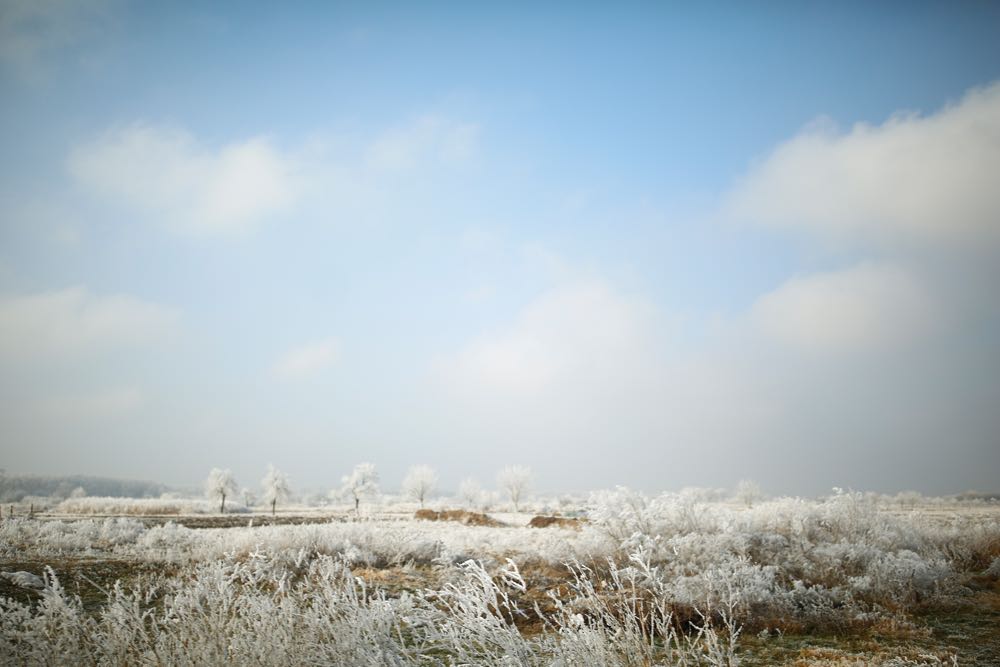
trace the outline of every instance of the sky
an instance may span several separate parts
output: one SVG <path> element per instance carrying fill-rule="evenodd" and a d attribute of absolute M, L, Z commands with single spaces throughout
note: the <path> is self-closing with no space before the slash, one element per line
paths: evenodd
<path fill-rule="evenodd" d="M 374 462 L 386 490 L 396 489 L 410 465 L 431 465 L 447 491 L 469 476 L 489 486 L 505 464 L 529 465 L 538 492 L 579 492 L 622 485 L 651 492 L 755 480 L 770 494 L 821 494 L 835 487 L 891 492 L 996 491 L 1000 462 L 1000 4 L 980 2 L 577 3 L 232 3 L 0 0 L 0 467 L 17 473 L 105 475 L 194 486 L 214 467 L 231 468 L 242 485 L 255 486 L 271 462 L 299 489 L 330 490 L 357 462 Z"/>

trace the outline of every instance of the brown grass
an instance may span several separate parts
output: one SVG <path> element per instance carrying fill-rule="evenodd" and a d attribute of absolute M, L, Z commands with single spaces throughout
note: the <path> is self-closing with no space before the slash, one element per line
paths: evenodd
<path fill-rule="evenodd" d="M 438 511 L 427 509 L 420 509 L 415 513 L 414 518 L 419 520 L 438 521 L 452 521 L 468 525 L 495 527 L 503 526 L 503 523 L 485 514 L 460 510 L 448 510 Z"/>
<path fill-rule="evenodd" d="M 582 526 L 582 520 L 575 518 L 570 518 L 539 515 L 532 518 L 528 525 L 535 528 L 544 528 L 554 526 L 574 529 L 579 531 Z"/>

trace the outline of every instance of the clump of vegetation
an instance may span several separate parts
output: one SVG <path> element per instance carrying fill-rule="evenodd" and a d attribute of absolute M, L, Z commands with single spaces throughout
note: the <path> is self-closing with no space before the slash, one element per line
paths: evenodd
<path fill-rule="evenodd" d="M 431 659 L 438 664 L 531 665 L 573 664 L 664 664 L 688 666 L 736 666 L 733 640 L 738 634 L 734 626 L 714 627 L 708 617 L 694 633 L 681 633 L 668 615 L 653 615 L 626 595 L 635 582 L 621 578 L 599 608 L 580 596 L 592 595 L 599 585 L 580 571 L 568 599 L 540 633 L 522 633 L 516 622 L 526 614 L 519 600 L 525 591 L 525 581 L 511 561 L 492 574 L 474 559 L 454 566 L 452 581 L 441 587 L 390 597 L 354 575 L 344 561 L 326 555 L 289 564 L 277 562 L 258 551 L 245 559 L 227 559 L 198 565 L 184 577 L 162 577 L 155 586 L 128 588 L 117 585 L 106 591 L 106 603 L 97 614 L 86 613 L 79 598 L 68 593 L 50 569 L 45 573 L 45 590 L 35 606 L 8 599 L 0 601 L 0 636 L 5 664 L 363 664 L 424 665 Z"/>
<path fill-rule="evenodd" d="M 372 661 L 378 664 L 500 664 L 508 654 L 521 664 L 599 664 L 730 665 L 746 646 L 743 664 L 776 664 L 779 655 L 809 663 L 815 643 L 794 646 L 791 637 L 846 637 L 918 647 L 929 643 L 926 617 L 961 612 L 969 600 L 999 594 L 1000 524 L 982 513 L 904 511 L 893 501 L 843 490 L 817 501 L 788 498 L 735 503 L 694 491 L 649 496 L 620 488 L 595 494 L 579 510 L 587 516 L 570 531 L 476 521 L 475 512 L 420 510 L 414 520 L 374 513 L 364 521 L 190 529 L 173 522 L 150 527 L 130 518 L 43 521 L 20 518 L 0 522 L 0 562 L 12 563 L 10 586 L 25 578 L 16 572 L 44 575 L 38 564 L 54 559 L 101 560 L 167 565 L 159 579 L 125 588 L 102 584 L 109 594 L 103 604 L 79 606 L 50 573 L 43 590 L 12 596 L 3 603 L 0 652 L 16 663 L 41 663 L 50 657 L 47 633 L 58 632 L 57 651 L 88 664 L 179 660 L 182 645 L 191 651 L 189 661 L 281 662 Z M 937 645 L 934 661 L 900 649 L 908 664 L 873 659 L 872 664 L 948 665 L 949 648 Z M 830 654 L 849 661 L 866 650 L 841 641 Z M 275 647 L 252 647 L 250 637 L 263 629 L 277 636 Z M 206 619 L 217 625 L 213 631 L 187 626 Z"/>
<path fill-rule="evenodd" d="M 505 524 L 485 514 L 461 510 L 448 510 L 438 511 L 426 509 L 422 509 L 415 512 L 414 519 L 429 521 L 454 521 L 465 525 L 486 526 L 501 526 Z"/>
<path fill-rule="evenodd" d="M 544 516 L 540 515 L 534 517 L 530 520 L 528 526 L 536 528 L 544 528 L 553 526 L 566 528 L 581 529 L 583 522 L 580 518 L 573 518 L 550 516 Z"/>

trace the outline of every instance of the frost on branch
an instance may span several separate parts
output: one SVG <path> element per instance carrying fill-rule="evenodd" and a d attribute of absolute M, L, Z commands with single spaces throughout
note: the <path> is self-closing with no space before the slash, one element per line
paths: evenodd
<path fill-rule="evenodd" d="M 419 465 L 411 467 L 403 481 L 402 488 L 405 495 L 411 499 L 419 503 L 423 509 L 425 500 L 433 493 L 436 487 L 438 480 L 437 476 L 433 469 L 426 465 Z"/>
<path fill-rule="evenodd" d="M 359 513 L 360 502 L 362 498 L 378 496 L 378 474 L 373 463 L 362 463 L 357 465 L 349 475 L 345 475 L 342 479 L 342 493 L 353 500 L 354 504 L 355 514 Z"/>
<path fill-rule="evenodd" d="M 520 512 L 520 503 L 524 498 L 529 490 L 532 474 L 530 468 L 518 465 L 511 465 L 503 468 L 497 475 L 497 485 L 501 490 L 507 494 L 516 512 Z"/>
<path fill-rule="evenodd" d="M 287 476 L 282 472 L 276 469 L 273 465 L 269 465 L 267 472 L 261 482 L 263 489 L 265 503 L 270 504 L 272 511 L 272 516 L 275 514 L 277 502 L 287 500 L 290 495 L 290 491 Z"/>
<path fill-rule="evenodd" d="M 220 513 L 225 513 L 225 502 L 227 497 L 234 495 L 238 492 L 238 486 L 230 470 L 226 469 L 213 468 L 210 472 L 205 484 L 206 495 L 212 499 L 218 499 L 220 502 Z"/>

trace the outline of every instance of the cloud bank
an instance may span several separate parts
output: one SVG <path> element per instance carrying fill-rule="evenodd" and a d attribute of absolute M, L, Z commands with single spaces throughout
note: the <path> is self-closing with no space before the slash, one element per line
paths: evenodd
<path fill-rule="evenodd" d="M 140 346 L 163 338 L 176 331 L 180 313 L 171 307 L 149 302 L 127 295 L 96 295 L 83 286 L 19 296 L 0 297 L 0 358 L 25 361 L 42 358 L 62 358 L 103 351 L 115 351 L 122 347 Z"/>
<path fill-rule="evenodd" d="M 159 219 L 172 228 L 191 233 L 218 233 L 244 230 L 260 220 L 285 210 L 296 200 L 295 160 L 275 149 L 266 138 L 257 137 L 212 149 L 200 144 L 187 132 L 174 128 L 136 124 L 107 132 L 99 138 L 76 148 L 68 158 L 70 173 L 84 187 L 144 215 Z"/>
<path fill-rule="evenodd" d="M 901 344 L 928 331 L 934 324 L 934 308 L 924 287 L 906 269 L 887 263 L 866 263 L 846 269 L 817 273 L 791 279 L 772 291 L 760 297 L 753 305 L 749 317 L 760 332 L 783 344 L 811 351 L 853 351 L 878 349 Z"/>
<path fill-rule="evenodd" d="M 607 382 L 630 366 L 627 356 L 650 348 L 652 307 L 648 303 L 616 293 L 609 285 L 597 280 L 580 280 L 556 286 L 542 294 L 524 307 L 513 323 L 499 331 L 486 333 L 466 346 L 452 358 L 442 362 L 438 369 L 460 388 L 481 387 L 511 395 L 536 396 L 554 387 L 563 387 L 580 379 L 597 375 Z"/>
<path fill-rule="evenodd" d="M 915 113 L 899 113 L 880 125 L 858 124 L 845 133 L 820 123 L 782 144 L 752 169 L 728 198 L 727 214 L 778 229 L 804 231 L 838 241 L 881 245 L 996 242 L 1000 237 L 1000 188 L 996 188 L 996 174 L 1000 173 L 1000 82 L 968 92 L 960 101 L 926 117 Z"/>
<path fill-rule="evenodd" d="M 508 323 L 483 332 L 434 366 L 451 406 L 447 424 L 463 435 L 577 479 L 640 479 L 652 489 L 687 484 L 723 484 L 748 476 L 787 491 L 846 484 L 861 488 L 917 486 L 942 492 L 967 469 L 1000 465 L 990 426 L 996 420 L 978 407 L 1000 400 L 995 342 L 1000 335 L 1000 305 L 986 276 L 996 276 L 1000 194 L 993 181 L 1000 170 L 1000 84 L 969 92 L 960 102 L 928 115 L 898 114 L 879 126 L 860 125 L 843 134 L 815 127 L 784 143 L 751 169 L 721 201 L 726 217 L 756 223 L 759 235 L 800 236 L 806 266 L 729 312 L 672 312 L 640 294 L 630 296 L 600 277 L 580 279 L 566 261 L 558 284 L 529 301 Z M 965 453 L 961 463 L 947 453 L 949 445 Z"/>

